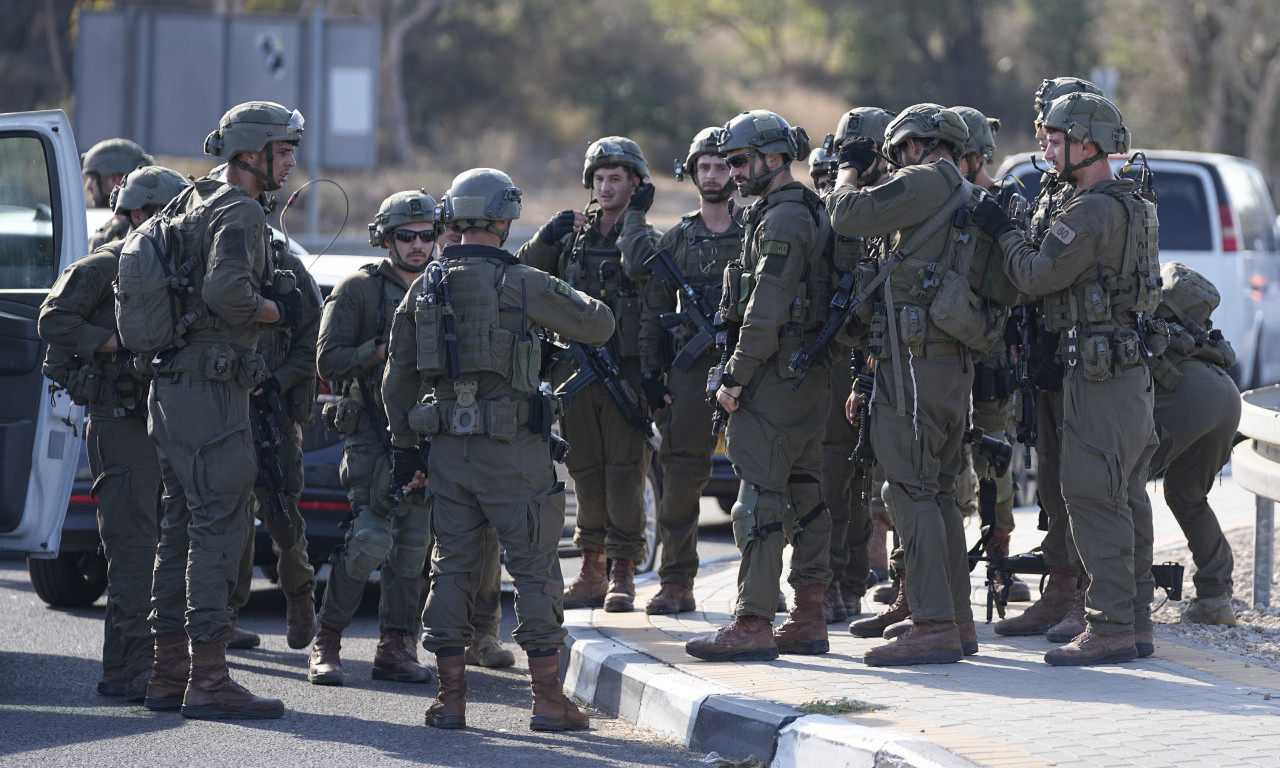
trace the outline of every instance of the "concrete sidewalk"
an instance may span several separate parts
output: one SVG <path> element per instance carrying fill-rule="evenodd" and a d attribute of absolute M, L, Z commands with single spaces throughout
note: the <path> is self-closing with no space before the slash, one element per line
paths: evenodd
<path fill-rule="evenodd" d="M 703 563 L 695 588 L 698 611 L 672 616 L 647 616 L 641 608 L 659 588 L 653 575 L 638 583 L 637 611 L 626 615 L 587 610 L 565 612 L 572 643 L 565 672 L 566 688 L 589 703 L 698 751 L 739 759 L 752 756 L 772 766 L 1079 766 L 1276 765 L 1280 749 L 1280 671 L 1177 643 L 1157 624 L 1155 656 L 1126 664 L 1078 668 L 1048 666 L 1041 658 L 1053 646 L 1042 637 L 998 637 L 985 621 L 985 592 L 979 571 L 973 582 L 980 653 L 956 664 L 874 669 L 862 664 L 862 652 L 884 640 L 854 638 L 841 623 L 830 625 L 831 652 L 821 656 L 783 656 L 773 662 L 723 663 L 698 661 L 683 652 L 686 640 L 728 623 L 736 591 L 737 558 Z M 1210 496 L 1226 530 L 1253 526 L 1253 498 L 1226 479 Z M 865 703 L 875 710 L 835 716 L 804 715 L 795 708 L 810 702 L 834 702 L 842 699 Z M 1183 540 L 1154 484 L 1157 548 Z M 1034 510 L 1021 510 L 1015 549 L 1034 544 Z M 1252 576 L 1238 572 L 1237 583 Z M 1009 606 L 1014 613 L 1027 603 Z"/>

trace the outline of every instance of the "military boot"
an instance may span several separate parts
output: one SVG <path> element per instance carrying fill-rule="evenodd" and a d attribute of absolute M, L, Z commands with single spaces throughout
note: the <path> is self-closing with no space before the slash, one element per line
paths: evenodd
<path fill-rule="evenodd" d="M 634 581 L 635 563 L 625 558 L 615 558 L 612 562 L 612 566 L 606 595 L 604 601 L 604 611 L 609 612 L 630 612 L 634 611 L 635 590 Z"/>
<path fill-rule="evenodd" d="M 1076 590 L 1073 603 L 1070 610 L 1064 618 L 1047 631 L 1047 638 L 1049 642 L 1058 643 L 1067 643 L 1087 629 L 1085 618 L 1085 606 L 1087 590 L 1091 581 L 1089 576 L 1085 574 L 1080 577 L 1079 585 Z"/>
<path fill-rule="evenodd" d="M 211 643 L 191 643 L 191 673 L 180 711 L 184 717 L 192 719 L 272 719 L 281 717 L 285 709 L 280 699 L 257 697 L 229 677 L 225 655 L 226 643 L 225 635 Z"/>
<path fill-rule="evenodd" d="M 246 628 L 238 622 L 238 619 L 232 619 L 231 628 L 226 640 L 226 648 L 235 650 L 256 648 L 260 645 L 261 640 L 259 635 Z"/>
<path fill-rule="evenodd" d="M 122 695 L 129 702 L 144 702 L 152 673 L 152 668 L 148 667 L 140 672 L 130 680 L 125 683 Z"/>
<path fill-rule="evenodd" d="M 963 655 L 968 656 L 977 654 L 979 649 L 976 631 L 976 626 L 974 620 L 970 620 L 966 622 L 957 622 L 957 627 L 962 647 Z"/>
<path fill-rule="evenodd" d="M 155 653 L 151 675 L 144 698 L 144 705 L 148 710 L 159 711 L 177 710 L 182 704 L 182 700 L 190 674 L 190 661 L 188 636 L 184 633 L 169 635 L 158 635 L 154 637 Z"/>
<path fill-rule="evenodd" d="M 286 640 L 289 647 L 295 649 L 306 648 L 316 635 L 317 625 L 314 601 L 314 583 L 311 583 L 307 588 L 292 595 L 286 594 Z"/>
<path fill-rule="evenodd" d="M 1050 570 L 1048 581 L 1040 598 L 1019 615 L 996 622 L 993 628 L 996 634 L 1004 636 L 1027 636 L 1043 634 L 1047 632 L 1070 612 L 1078 579 L 1076 575 L 1066 571 Z"/>
<path fill-rule="evenodd" d="M 506 668 L 514 665 L 515 657 L 513 652 L 502 647 L 496 635 L 486 634 L 480 634 L 473 639 L 472 643 L 465 652 L 465 664 L 489 668 Z"/>
<path fill-rule="evenodd" d="M 1199 597 L 1193 598 L 1183 612 L 1180 619 L 1181 623 L 1195 623 L 1230 626 L 1236 626 L 1237 622 L 1232 609 L 1230 594 L 1216 597 Z"/>
<path fill-rule="evenodd" d="M 586 730 L 589 726 L 589 717 L 564 695 L 559 675 L 559 653 L 548 656 L 528 656 L 533 701 L 530 729 L 536 731 Z"/>
<path fill-rule="evenodd" d="M 850 619 L 862 615 L 862 604 L 861 600 L 862 596 L 854 591 L 853 587 L 846 585 L 841 585 L 841 596 L 844 606 L 846 619 Z"/>
<path fill-rule="evenodd" d="M 308 679 L 313 685 L 343 685 L 345 676 L 340 657 L 341 641 L 341 631 L 321 626 L 318 631 L 308 659 Z"/>
<path fill-rule="evenodd" d="M 649 602 L 646 607 L 646 613 L 650 615 L 663 615 L 676 614 L 695 610 L 696 604 L 691 587 L 671 582 L 663 582 L 658 593 Z"/>
<path fill-rule="evenodd" d="M 1134 631 L 1135 648 L 1138 658 L 1145 658 L 1154 654 L 1155 650 L 1153 632 L 1149 630 L 1145 631 Z"/>
<path fill-rule="evenodd" d="M 866 638 L 881 636 L 888 627 L 899 622 L 910 618 L 911 612 L 905 588 L 906 571 L 899 571 L 898 580 L 899 590 L 894 602 L 884 610 L 875 616 L 855 621 L 849 625 L 849 630 L 853 635 Z"/>
<path fill-rule="evenodd" d="M 1121 663 L 1134 660 L 1138 655 L 1133 634 L 1115 635 L 1102 635 L 1086 630 L 1078 635 L 1068 644 L 1047 652 L 1043 658 L 1046 663 L 1056 666 L 1079 666 L 1099 664 Z"/>
<path fill-rule="evenodd" d="M 843 621 L 849 618 L 845 605 L 841 588 L 839 583 L 833 580 L 825 587 L 822 602 L 823 617 L 827 624 Z"/>
<path fill-rule="evenodd" d="M 874 647 L 864 653 L 864 663 L 870 666 L 899 666 L 921 664 L 950 663 L 962 660 L 964 655 L 959 629 L 954 621 L 917 622 L 905 633 L 886 645 Z"/>
<path fill-rule="evenodd" d="M 826 654 L 829 650 L 829 640 L 823 610 L 825 586 L 820 584 L 795 589 L 795 607 L 791 612 L 788 619 L 774 631 L 774 640 L 779 653 L 807 655 Z"/>
<path fill-rule="evenodd" d="M 993 527 L 992 535 L 987 544 L 985 550 L 986 555 L 990 557 L 998 553 L 1002 556 L 1009 556 L 1010 531 Z M 1030 587 L 1015 574 L 1008 574 L 1009 584 L 1008 602 L 1025 602 L 1031 600 Z M 1001 574 L 995 588 L 999 590 L 1003 590 L 1005 574 Z"/>
<path fill-rule="evenodd" d="M 885 604 L 891 604 L 895 602 L 901 588 L 901 570 L 894 573 L 892 580 L 890 582 L 876 586 L 872 591 L 872 601 Z"/>
<path fill-rule="evenodd" d="M 606 576 L 606 557 L 603 549 L 583 549 L 582 554 L 582 566 L 579 574 L 564 591 L 563 602 L 563 609 L 584 608 L 599 608 L 603 606 L 608 587 Z"/>
<path fill-rule="evenodd" d="M 430 670 L 416 661 L 409 653 L 405 646 L 405 634 L 403 630 L 385 629 L 380 632 L 380 639 L 375 651 L 372 669 L 372 679 L 411 683 L 427 683 L 431 678 Z"/>
<path fill-rule="evenodd" d="M 458 729 L 465 728 L 466 664 L 464 655 L 441 656 L 436 654 L 436 667 L 439 684 L 436 700 L 425 710 L 425 726 L 444 729 Z"/>
<path fill-rule="evenodd" d="M 686 653 L 697 658 L 712 661 L 769 661 L 778 658 L 779 652 L 772 630 L 772 623 L 764 618 L 753 616 L 737 616 L 733 622 L 714 633 L 700 635 L 687 642 L 685 647 Z"/>

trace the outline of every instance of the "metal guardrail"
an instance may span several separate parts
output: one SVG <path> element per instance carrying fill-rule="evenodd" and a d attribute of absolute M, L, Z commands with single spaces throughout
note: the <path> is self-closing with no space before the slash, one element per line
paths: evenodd
<path fill-rule="evenodd" d="M 1280 384 L 1242 393 L 1242 412 L 1239 430 L 1247 439 L 1237 445 L 1232 452 L 1232 467 L 1233 477 L 1240 487 L 1256 495 L 1256 517 L 1254 555 L 1254 604 L 1267 607 L 1270 603 L 1274 558 L 1274 503 L 1280 499 Z"/>

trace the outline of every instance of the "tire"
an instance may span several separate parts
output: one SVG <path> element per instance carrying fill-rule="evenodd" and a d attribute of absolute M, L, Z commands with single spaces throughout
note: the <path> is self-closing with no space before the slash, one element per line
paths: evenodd
<path fill-rule="evenodd" d="M 656 462 L 652 462 L 646 477 L 644 491 L 645 530 L 644 528 L 645 549 L 643 561 L 637 565 L 636 571 L 640 573 L 650 572 L 657 566 L 659 559 L 660 542 L 658 537 L 657 522 L 658 508 L 662 493 L 662 485 L 660 471 Z"/>
<path fill-rule="evenodd" d="M 27 558 L 30 579 L 37 595 L 51 607 L 85 607 L 91 605 L 104 594 L 107 586 L 107 564 L 105 558 L 96 551 L 71 552 L 63 551 L 54 559 Z"/>

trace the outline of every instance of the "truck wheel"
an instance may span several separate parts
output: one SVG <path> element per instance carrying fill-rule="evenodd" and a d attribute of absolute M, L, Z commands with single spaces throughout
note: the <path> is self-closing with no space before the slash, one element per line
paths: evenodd
<path fill-rule="evenodd" d="M 91 605 L 105 592 L 107 584 L 107 564 L 105 558 L 95 550 L 91 551 L 71 552 L 63 551 L 54 559 L 27 558 L 30 579 L 37 595 L 51 607 L 83 607 Z"/>

